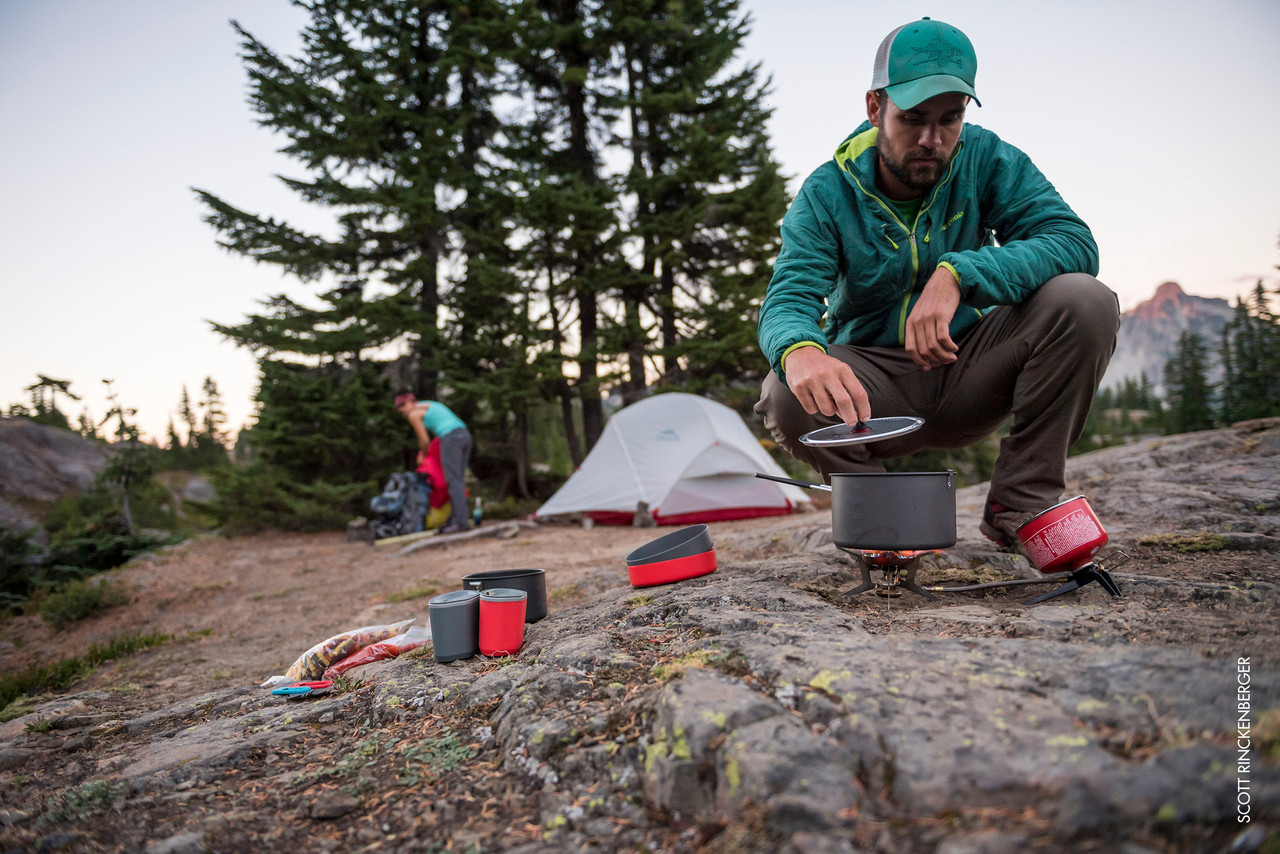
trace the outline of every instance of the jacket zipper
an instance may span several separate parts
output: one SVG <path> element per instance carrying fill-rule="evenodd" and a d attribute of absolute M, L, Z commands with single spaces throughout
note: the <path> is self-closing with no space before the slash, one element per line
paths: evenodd
<path fill-rule="evenodd" d="M 905 324 L 908 317 L 911 297 L 915 293 L 919 270 L 919 248 L 915 231 L 921 221 L 936 200 L 941 188 L 949 181 L 954 169 L 955 160 L 962 150 L 962 143 L 958 142 L 948 166 L 948 172 L 935 186 L 929 200 L 918 212 L 908 233 L 911 250 L 912 271 L 910 287 L 902 300 L 898 326 L 898 340 L 900 345 L 905 345 Z M 925 243 L 929 242 L 926 234 Z M 902 224 L 905 231 L 905 224 Z"/>
<path fill-rule="evenodd" d="M 915 289 L 915 284 L 918 277 L 919 263 L 919 252 L 915 233 L 913 231 L 908 234 L 910 244 L 912 265 L 911 286 L 905 293 L 901 304 L 898 328 L 898 340 L 900 345 L 905 345 L 905 322 L 909 314 L 910 301 Z"/>
<path fill-rule="evenodd" d="M 949 163 L 948 172 L 935 186 L 928 203 L 919 210 L 910 229 L 898 216 L 895 210 L 877 195 L 867 190 L 851 169 L 846 172 L 864 194 L 876 202 L 894 222 L 898 224 L 907 235 L 910 244 L 912 265 L 910 283 L 902 301 L 898 326 L 898 339 L 900 345 L 905 345 L 905 323 L 908 316 L 911 297 L 915 291 L 919 270 L 919 250 L 914 229 L 936 200 L 937 196 L 941 189 L 950 179 L 954 171 L 955 162 L 962 149 L 963 143 L 958 141 Z M 896 251 L 900 248 L 885 232 L 885 236 Z"/>

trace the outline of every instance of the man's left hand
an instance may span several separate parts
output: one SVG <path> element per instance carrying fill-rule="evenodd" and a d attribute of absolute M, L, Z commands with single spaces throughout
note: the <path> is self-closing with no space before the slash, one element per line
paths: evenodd
<path fill-rule="evenodd" d="M 960 302 L 960 288 L 953 274 L 946 267 L 939 267 L 933 273 L 908 317 L 905 326 L 905 349 L 922 371 L 956 362 L 958 347 L 949 336 L 949 325 Z"/>

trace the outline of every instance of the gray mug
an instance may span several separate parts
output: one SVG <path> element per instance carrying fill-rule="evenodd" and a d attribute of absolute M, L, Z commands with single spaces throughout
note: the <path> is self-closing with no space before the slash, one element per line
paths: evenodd
<path fill-rule="evenodd" d="M 429 600 L 429 614 L 435 659 L 440 663 L 469 658 L 479 653 L 479 593 L 472 590 L 459 590 L 435 596 Z"/>

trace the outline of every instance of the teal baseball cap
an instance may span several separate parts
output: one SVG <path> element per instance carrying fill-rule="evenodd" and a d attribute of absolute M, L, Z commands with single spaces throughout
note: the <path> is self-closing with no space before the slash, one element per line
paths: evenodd
<path fill-rule="evenodd" d="M 977 63 L 976 55 L 970 40 L 955 26 L 926 18 L 900 26 L 887 35 L 877 51 L 871 86 L 872 90 L 884 89 L 898 109 L 909 110 L 926 100 L 942 93 L 959 92 L 968 95 L 980 106 L 974 87 Z"/>

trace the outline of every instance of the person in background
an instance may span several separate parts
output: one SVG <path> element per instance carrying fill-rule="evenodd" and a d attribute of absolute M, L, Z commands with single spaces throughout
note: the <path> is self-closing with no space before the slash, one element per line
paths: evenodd
<path fill-rule="evenodd" d="M 780 446 L 830 480 L 832 472 L 884 471 L 881 460 L 927 449 L 955 449 L 976 443 L 995 432 L 1012 415 L 1010 434 L 1001 441 L 980 530 L 1003 547 L 1020 548 L 1015 531 L 1026 519 L 1060 501 L 1068 448 L 1078 437 L 1115 346 L 1120 314 L 1116 295 L 1098 280 L 1098 250 L 1092 234 L 1026 154 L 985 129 L 965 123 L 966 109 L 975 96 L 976 56 L 970 40 L 956 27 L 926 18 L 895 29 L 880 44 L 865 101 L 867 118 L 804 183 L 781 226 L 781 246 L 759 316 L 758 341 L 771 366 L 755 409 Z M 812 448 L 798 440 L 809 431 L 841 423 L 853 425 L 874 415 L 923 417 L 921 430 L 877 443 Z"/>
<path fill-rule="evenodd" d="M 432 436 L 438 438 L 442 465 L 451 503 L 450 518 L 440 530 L 441 535 L 468 530 L 471 526 L 465 487 L 465 475 L 472 448 L 472 437 L 464 422 L 446 406 L 440 402 L 427 400 L 420 401 L 410 389 L 402 388 L 395 395 L 394 406 L 410 423 L 417 438 L 420 453 L 425 454 L 429 451 Z"/>

